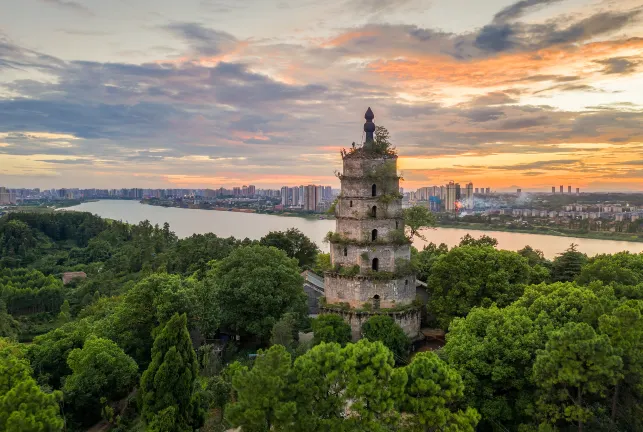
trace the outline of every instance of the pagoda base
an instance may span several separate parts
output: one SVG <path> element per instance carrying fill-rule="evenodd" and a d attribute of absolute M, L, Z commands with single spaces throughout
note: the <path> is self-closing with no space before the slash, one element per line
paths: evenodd
<path fill-rule="evenodd" d="M 371 317 L 375 315 L 388 315 L 392 317 L 396 324 L 400 326 L 412 342 L 420 337 L 421 319 L 421 306 L 410 306 L 402 310 L 394 310 L 380 309 L 376 311 L 368 311 L 337 307 L 332 305 L 320 306 L 320 314 L 336 314 L 341 316 L 345 322 L 349 324 L 351 328 L 352 338 L 354 342 L 362 338 L 362 325 Z"/>

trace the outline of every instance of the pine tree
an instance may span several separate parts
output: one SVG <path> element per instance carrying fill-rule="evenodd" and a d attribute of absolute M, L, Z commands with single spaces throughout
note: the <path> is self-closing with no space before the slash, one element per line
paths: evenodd
<path fill-rule="evenodd" d="M 587 256 L 576 249 L 577 245 L 572 243 L 568 249 L 554 259 L 552 267 L 552 278 L 554 282 L 571 282 L 581 273 L 581 269 L 587 261 Z"/>
<path fill-rule="evenodd" d="M 193 388 L 198 372 L 197 360 L 187 328 L 187 318 L 185 314 L 179 315 L 175 313 L 156 338 L 152 350 L 152 361 L 148 368 L 143 374 L 140 387 L 142 407 L 142 415 L 151 431 L 177 432 L 192 430 L 202 426 L 203 416 L 193 395 Z"/>

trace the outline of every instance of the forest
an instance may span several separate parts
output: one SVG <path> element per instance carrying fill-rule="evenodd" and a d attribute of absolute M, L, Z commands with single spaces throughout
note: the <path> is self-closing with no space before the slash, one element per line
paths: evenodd
<path fill-rule="evenodd" d="M 297 229 L 270 233 L 259 240 L 221 238 L 211 233 L 178 239 L 168 224 L 153 227 L 148 221 L 132 225 L 83 213 L 62 211 L 49 213 L 14 212 L 0 218 L 0 430 L 16 432 L 73 431 L 222 431 L 240 427 L 244 431 L 534 431 L 643 431 L 643 254 L 622 253 L 587 257 L 573 245 L 550 261 L 530 246 L 516 252 L 497 249 L 495 238 L 465 236 L 455 248 L 431 243 L 422 250 L 412 249 L 412 266 L 429 291 L 424 326 L 446 330 L 446 345 L 434 351 L 417 352 L 402 330 L 386 315 L 373 315 L 363 327 L 363 339 L 353 344 L 349 326 L 336 314 L 309 319 L 301 272 L 310 269 L 320 274 L 330 269 L 330 258 Z M 61 274 L 76 271 L 87 275 L 63 285 Z"/>

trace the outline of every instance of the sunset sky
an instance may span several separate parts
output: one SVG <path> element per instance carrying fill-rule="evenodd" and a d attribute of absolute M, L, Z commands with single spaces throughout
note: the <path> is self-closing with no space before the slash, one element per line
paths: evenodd
<path fill-rule="evenodd" d="M 451 180 L 502 190 L 547 191 L 561 183 L 586 190 L 643 190 L 643 0 L 133 0 L 1 0 L 0 5 L 0 187 L 201 188 L 249 184 L 273 188 L 312 183 L 339 185 L 333 171 L 341 169 L 340 149 L 361 141 L 365 108 L 372 107 L 376 124 L 386 126 L 400 155 L 399 165 L 406 189 L 443 184 Z"/>

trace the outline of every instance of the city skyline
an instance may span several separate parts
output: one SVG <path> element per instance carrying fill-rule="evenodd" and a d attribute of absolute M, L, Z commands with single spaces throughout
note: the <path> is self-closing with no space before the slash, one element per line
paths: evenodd
<path fill-rule="evenodd" d="M 497 191 L 545 192 L 562 184 L 586 191 L 643 191 L 643 10 L 639 0 L 492 0 L 485 2 L 461 0 L 333 0 L 326 2 L 199 0 L 173 1 L 25 0 L 0 5 L 0 185 L 8 187 L 89 188 L 226 188 L 248 184 L 278 189 L 285 185 L 327 184 L 340 187 L 332 172 L 341 168 L 340 149 L 362 141 L 360 125 L 365 107 L 373 107 L 376 124 L 386 126 L 401 154 L 397 165 L 405 179 L 401 186 L 408 190 L 454 182 L 479 184 Z"/>

